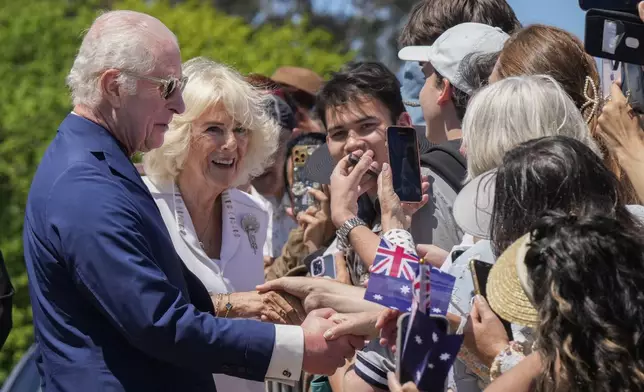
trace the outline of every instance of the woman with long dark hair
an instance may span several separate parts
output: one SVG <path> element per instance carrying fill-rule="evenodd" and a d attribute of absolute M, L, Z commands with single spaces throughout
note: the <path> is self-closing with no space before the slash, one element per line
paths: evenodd
<path fill-rule="evenodd" d="M 521 144 L 506 154 L 501 165 L 496 172 L 494 205 L 491 223 L 491 235 L 493 247 L 498 256 L 511 244 L 528 231 L 531 225 L 547 210 L 554 210 L 581 215 L 596 213 L 623 219 L 627 213 L 620 191 L 617 178 L 604 164 L 599 156 L 582 143 L 574 139 L 560 136 L 532 140 Z"/>

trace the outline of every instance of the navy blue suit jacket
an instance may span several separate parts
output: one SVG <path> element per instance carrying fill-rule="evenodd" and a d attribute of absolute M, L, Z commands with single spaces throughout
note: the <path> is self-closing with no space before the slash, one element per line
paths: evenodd
<path fill-rule="evenodd" d="M 71 113 L 62 123 L 55 138 L 47 150 L 33 180 L 27 204 L 24 229 L 24 243 L 36 339 L 40 350 L 39 367 L 45 391 L 215 391 L 212 373 L 221 373 L 253 380 L 263 380 L 271 359 L 275 337 L 274 325 L 247 320 L 230 320 L 217 318 L 195 307 L 194 290 L 186 281 L 191 279 L 174 249 L 155 202 L 119 143 L 103 127 Z"/>

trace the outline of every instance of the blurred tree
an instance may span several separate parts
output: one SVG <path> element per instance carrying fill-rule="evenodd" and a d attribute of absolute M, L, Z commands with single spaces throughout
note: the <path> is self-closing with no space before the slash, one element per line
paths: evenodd
<path fill-rule="evenodd" d="M 306 20 L 274 26 L 267 23 L 256 29 L 239 17 L 232 17 L 196 0 L 187 1 L 172 5 L 165 1 L 133 0 L 118 1 L 106 0 L 23 0 L 19 2 L 0 0 L 3 11 L 0 15 L 0 42 L 4 43 L 0 55 L 0 75 L 6 86 L 0 90 L 0 243 L 16 292 L 14 304 L 14 328 L 0 354 L 0 383 L 4 380 L 14 365 L 33 341 L 32 317 L 27 288 L 27 279 L 23 257 L 22 232 L 25 205 L 32 176 L 44 151 L 56 132 L 56 127 L 71 109 L 71 105 L 65 79 L 81 41 L 82 33 L 96 16 L 98 10 L 107 7 L 142 11 L 158 17 L 172 29 L 179 38 L 184 60 L 201 55 L 232 65 L 244 73 L 252 71 L 270 75 L 279 65 L 296 65 L 308 67 L 323 75 L 327 75 L 354 56 L 336 44 L 332 35 L 320 29 L 311 28 Z"/>
<path fill-rule="evenodd" d="M 235 0 L 209 0 L 218 8 L 230 14 L 242 16 L 249 23 L 260 25 L 286 19 L 296 21 L 305 16 L 308 18 L 311 26 L 323 28 L 333 33 L 337 41 L 343 44 L 345 48 L 357 49 L 359 57 L 380 60 L 395 70 L 399 63 L 397 56 L 398 48 L 397 41 L 398 35 L 404 24 L 413 5 L 421 0 L 261 0 L 239 1 Z"/>

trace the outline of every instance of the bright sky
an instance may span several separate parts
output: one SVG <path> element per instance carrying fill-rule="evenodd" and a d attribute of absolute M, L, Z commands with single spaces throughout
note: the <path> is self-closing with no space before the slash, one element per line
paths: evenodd
<path fill-rule="evenodd" d="M 580 9 L 577 0 L 508 0 L 522 24 L 526 25 L 535 23 L 539 23 L 551 25 L 565 29 L 576 35 L 583 41 L 585 20 L 585 12 Z"/>

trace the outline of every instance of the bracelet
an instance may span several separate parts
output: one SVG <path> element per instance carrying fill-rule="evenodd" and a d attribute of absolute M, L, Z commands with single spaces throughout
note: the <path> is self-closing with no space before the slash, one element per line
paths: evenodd
<path fill-rule="evenodd" d="M 231 293 L 227 293 L 223 294 L 218 294 L 216 295 L 215 304 L 215 316 L 219 318 L 219 306 L 224 295 L 227 295 L 227 301 L 225 305 L 225 307 L 226 311 L 223 317 L 227 318 L 233 306 L 230 300 Z"/>
<path fill-rule="evenodd" d="M 490 380 L 493 381 L 504 373 L 518 364 L 522 360 L 525 358 L 523 346 L 521 343 L 515 341 L 511 341 L 506 348 L 503 349 L 495 358 L 490 368 Z"/>

